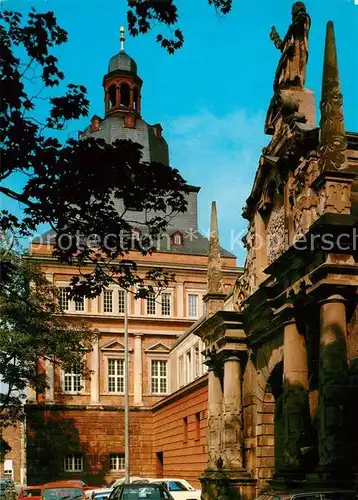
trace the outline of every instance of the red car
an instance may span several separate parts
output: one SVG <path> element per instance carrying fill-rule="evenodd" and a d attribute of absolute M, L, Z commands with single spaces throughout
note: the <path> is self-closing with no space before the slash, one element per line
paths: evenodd
<path fill-rule="evenodd" d="M 19 493 L 18 500 L 23 500 L 27 499 L 36 500 L 41 500 L 41 498 L 42 486 L 26 486 L 22 487 Z"/>

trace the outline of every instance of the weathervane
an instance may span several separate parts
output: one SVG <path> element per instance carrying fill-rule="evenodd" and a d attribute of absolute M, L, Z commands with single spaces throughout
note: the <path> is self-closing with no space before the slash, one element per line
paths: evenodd
<path fill-rule="evenodd" d="M 121 52 L 124 52 L 125 33 L 124 27 L 122 25 L 120 28 L 120 36 L 121 48 Z"/>

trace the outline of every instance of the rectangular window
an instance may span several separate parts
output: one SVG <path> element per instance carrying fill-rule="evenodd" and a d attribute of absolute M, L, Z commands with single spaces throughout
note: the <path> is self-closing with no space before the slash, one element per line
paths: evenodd
<path fill-rule="evenodd" d="M 120 471 L 125 469 L 125 454 L 123 453 L 117 453 L 113 454 L 110 454 L 110 470 L 113 471 Z"/>
<path fill-rule="evenodd" d="M 104 290 L 103 299 L 103 312 L 111 313 L 113 310 L 113 291 L 111 290 Z"/>
<path fill-rule="evenodd" d="M 155 294 L 153 293 L 149 293 L 147 299 L 146 298 L 147 306 L 147 314 L 150 315 L 155 315 L 156 313 L 156 309 Z"/>
<path fill-rule="evenodd" d="M 192 378 L 192 361 L 191 350 L 190 350 L 186 352 L 186 358 L 185 356 L 186 362 L 186 383 L 187 383 L 191 382 Z"/>
<path fill-rule="evenodd" d="M 124 360 L 120 359 L 108 359 L 108 392 L 117 393 L 124 393 Z"/>
<path fill-rule="evenodd" d="M 198 315 L 198 295 L 194 294 L 189 294 L 188 297 L 188 316 L 191 317 L 197 317 Z"/>
<path fill-rule="evenodd" d="M 183 442 L 187 442 L 188 438 L 188 419 L 189 418 L 185 417 L 183 419 Z"/>
<path fill-rule="evenodd" d="M 59 304 L 60 306 L 63 311 L 68 311 L 69 309 L 69 298 L 68 296 L 69 292 L 69 288 L 65 287 L 60 287 L 58 288 Z"/>
<path fill-rule="evenodd" d="M 122 314 L 123 313 L 125 312 L 125 291 L 121 290 L 119 290 L 118 293 L 118 313 Z"/>
<path fill-rule="evenodd" d="M 83 469 L 83 456 L 81 455 L 76 454 L 73 454 L 65 456 L 64 461 L 64 471 L 67 472 L 81 472 Z"/>
<path fill-rule="evenodd" d="M 163 316 L 170 316 L 171 312 L 171 294 L 169 293 L 162 293 L 161 296 L 161 311 Z"/>
<path fill-rule="evenodd" d="M 72 371 L 70 372 L 65 372 L 64 375 L 64 392 L 67 393 L 76 393 L 80 392 L 82 388 L 81 379 L 81 375 L 76 371 Z"/>
<path fill-rule="evenodd" d="M 199 440 L 200 438 L 200 412 L 199 412 L 195 414 L 195 439 Z"/>
<path fill-rule="evenodd" d="M 167 391 L 167 361 L 152 360 L 151 365 L 151 392 L 154 394 L 165 394 Z"/>
<path fill-rule="evenodd" d="M 83 311 L 85 310 L 84 303 L 84 297 L 82 297 L 75 300 L 75 311 Z"/>
<path fill-rule="evenodd" d="M 194 378 L 195 378 L 199 377 L 200 373 L 200 355 L 199 344 L 196 344 L 194 347 Z"/>
<path fill-rule="evenodd" d="M 184 358 L 182 354 L 179 358 L 179 387 L 183 386 L 185 384 L 184 377 Z"/>

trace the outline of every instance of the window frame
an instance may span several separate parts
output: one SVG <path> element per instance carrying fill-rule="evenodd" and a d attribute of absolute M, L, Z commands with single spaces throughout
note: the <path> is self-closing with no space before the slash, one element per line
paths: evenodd
<path fill-rule="evenodd" d="M 178 357 L 178 380 L 179 388 L 185 386 L 185 378 L 184 355 L 183 353 L 179 356 Z"/>
<path fill-rule="evenodd" d="M 165 291 L 160 294 L 160 308 L 161 316 L 166 317 L 171 317 L 172 315 L 172 294 L 171 292 Z M 168 306 L 169 308 L 169 312 L 168 314 L 164 314 L 163 310 L 165 306 Z M 168 302 L 166 303 L 164 303 L 163 298 L 163 296 L 166 296 L 168 298 Z"/>
<path fill-rule="evenodd" d="M 113 310 L 114 310 L 114 292 L 113 288 L 110 288 L 103 290 L 102 297 L 102 313 L 105 314 L 114 314 Z M 106 311 L 105 309 L 106 299 L 106 295 L 109 294 L 110 292 L 111 300 L 111 311 Z"/>
<path fill-rule="evenodd" d="M 200 353 L 200 346 L 198 341 L 197 343 L 193 345 L 193 358 L 192 362 L 193 366 L 193 380 L 194 380 L 200 377 L 201 373 Z"/>
<path fill-rule="evenodd" d="M 84 391 L 84 381 L 81 376 L 81 374 L 72 370 L 71 372 L 66 372 L 62 369 L 62 390 L 63 394 L 70 395 L 75 395 L 82 394 Z M 80 389 L 78 390 L 73 390 L 73 385 L 74 377 L 79 377 Z M 71 390 L 67 390 L 65 389 L 66 385 L 66 376 L 70 376 L 71 378 Z"/>
<path fill-rule="evenodd" d="M 76 303 L 77 301 L 73 299 L 67 299 L 67 309 L 63 309 L 61 305 L 61 300 L 59 296 L 59 304 L 61 307 L 64 313 L 71 314 L 82 314 L 87 313 L 88 310 L 87 305 L 87 298 L 83 297 L 82 300 L 83 305 L 83 309 L 79 310 L 77 308 Z M 55 286 L 59 294 L 62 293 L 60 290 L 69 290 L 70 288 L 67 282 L 55 282 Z"/>
<path fill-rule="evenodd" d="M 185 351 L 184 364 L 185 381 L 185 385 L 186 385 L 190 384 L 193 380 L 193 364 L 192 345 L 190 348 Z"/>
<path fill-rule="evenodd" d="M 63 470 L 66 472 L 75 473 L 82 472 L 84 467 L 84 458 L 82 454 L 72 453 L 71 454 L 65 455 L 64 458 Z M 76 458 L 80 458 L 81 468 L 77 468 L 74 466 Z M 72 464 L 71 468 L 67 468 L 66 466 L 66 462 L 69 457 L 70 459 L 70 456 L 72 460 Z"/>
<path fill-rule="evenodd" d="M 189 292 L 187 296 L 187 309 L 188 317 L 191 318 L 198 318 L 199 316 L 199 294 L 195 293 Z M 195 314 L 191 314 L 190 299 L 192 297 L 196 298 L 195 299 Z"/>
<path fill-rule="evenodd" d="M 69 298 L 67 298 L 67 306 L 66 308 L 62 307 L 62 300 L 66 300 L 66 296 L 62 298 L 62 292 L 67 293 L 68 295 L 69 288 L 70 287 L 61 285 L 56 287 L 58 292 L 59 298 L 59 303 L 60 307 L 63 312 L 70 312 L 71 304 L 71 302 Z"/>
<path fill-rule="evenodd" d="M 108 356 L 106 356 L 106 394 L 111 395 L 123 395 L 125 391 L 125 373 L 124 358 L 125 357 L 116 355 L 112 354 L 114 355 Z M 113 361 L 120 361 L 123 366 L 123 375 L 111 375 L 116 381 L 119 377 L 119 379 L 123 379 L 123 391 L 110 391 L 109 387 L 110 387 L 109 381 L 110 377 L 109 370 L 110 362 Z M 118 387 L 117 383 L 115 383 L 115 387 L 117 388 Z M 115 366 L 119 365 L 117 363 Z"/>
<path fill-rule="evenodd" d="M 156 297 L 154 292 L 149 292 L 148 296 L 145 300 L 145 312 L 147 316 L 152 316 L 152 317 L 156 316 L 157 312 L 157 302 Z M 149 304 L 154 305 L 154 312 L 148 312 L 149 308 Z"/>
<path fill-rule="evenodd" d="M 118 289 L 117 298 L 117 311 L 119 315 L 125 314 L 125 295 L 126 291 L 121 289 Z M 119 310 L 122 309 L 124 310 Z M 128 305 L 127 306 L 128 308 Z"/>
<path fill-rule="evenodd" d="M 125 453 L 120 452 L 116 452 L 114 453 L 110 453 L 109 455 L 109 459 L 110 471 L 113 472 L 120 472 L 124 470 L 125 470 Z M 112 468 L 112 461 L 113 457 L 116 461 L 116 465 L 118 465 L 118 467 L 114 468 Z M 121 462 L 120 461 L 123 457 L 123 467 L 119 467 L 119 466 Z"/>
<path fill-rule="evenodd" d="M 81 297 L 80 301 L 76 300 L 74 300 L 74 306 L 75 312 L 85 312 L 85 297 Z M 77 309 L 79 303 L 81 305 L 81 309 Z"/>
<path fill-rule="evenodd" d="M 150 363 L 150 369 L 149 386 L 149 390 L 150 394 L 156 396 L 160 396 L 169 394 L 169 359 L 160 357 L 153 357 L 149 359 Z M 165 363 L 166 371 L 165 379 L 166 383 L 166 388 L 165 392 L 160 391 L 160 382 L 164 377 L 160 375 L 160 365 L 158 365 L 158 375 L 153 375 L 153 363 Z M 153 380 L 154 376 L 158 382 L 158 392 L 153 392 Z"/>

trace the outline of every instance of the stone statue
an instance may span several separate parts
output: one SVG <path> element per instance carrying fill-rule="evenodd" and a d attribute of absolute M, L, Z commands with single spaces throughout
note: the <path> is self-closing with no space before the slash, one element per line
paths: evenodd
<path fill-rule="evenodd" d="M 276 72 L 274 83 L 274 89 L 275 93 L 279 88 L 286 86 L 296 86 L 303 87 L 305 82 L 306 70 L 306 66 L 308 58 L 308 36 L 311 23 L 310 17 L 306 12 L 306 8 L 303 2 L 295 2 L 292 8 L 292 22 L 284 39 L 281 39 L 274 26 L 271 28 L 270 38 L 282 53 Z"/>

